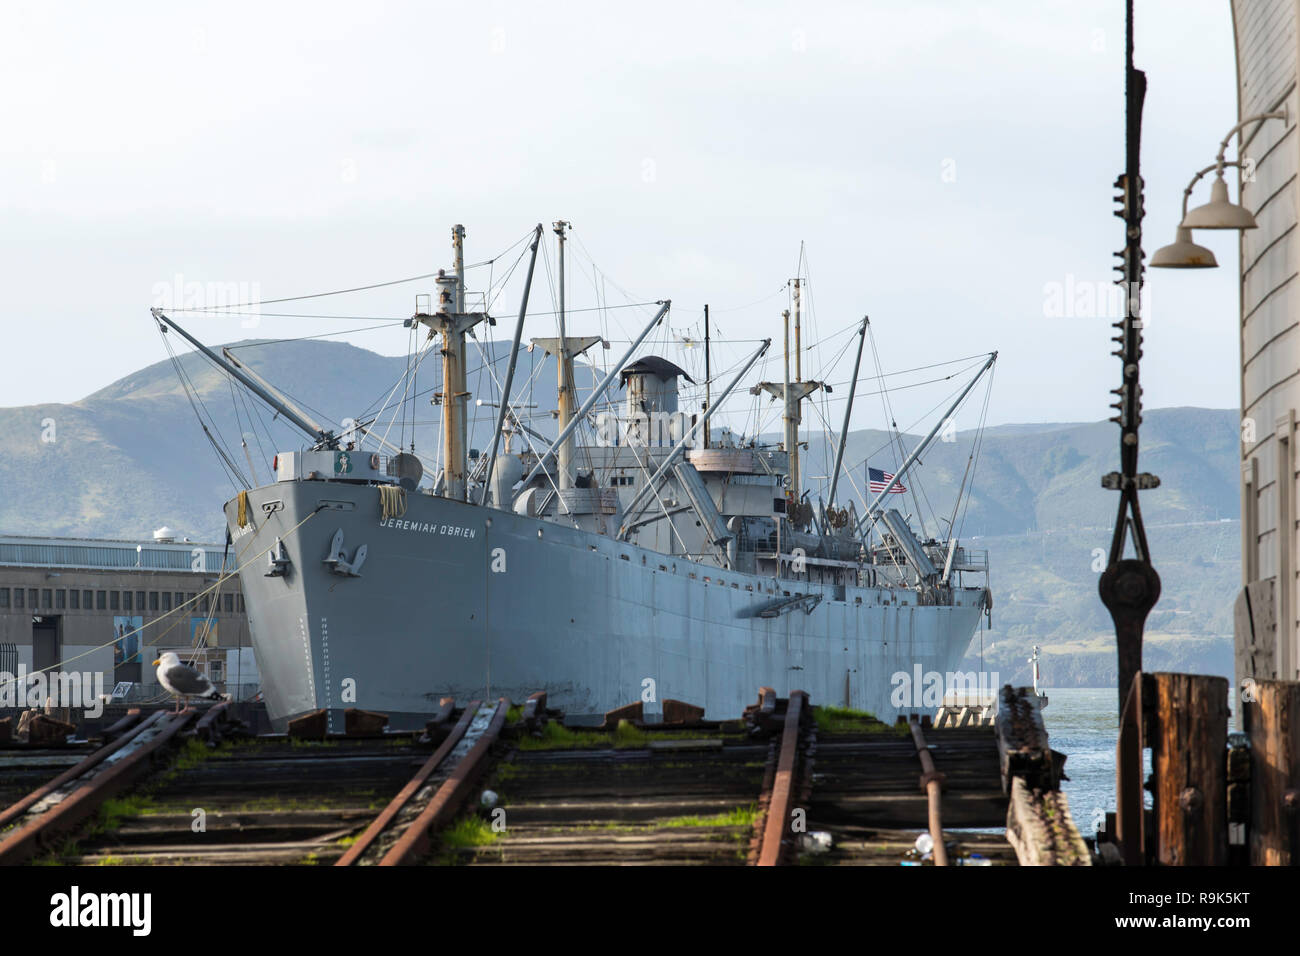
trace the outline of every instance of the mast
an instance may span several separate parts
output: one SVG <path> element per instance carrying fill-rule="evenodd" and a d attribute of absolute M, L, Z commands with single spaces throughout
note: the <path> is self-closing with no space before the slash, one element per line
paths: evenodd
<path fill-rule="evenodd" d="M 460 487 L 455 497 L 459 500 L 466 500 L 466 490 L 464 486 L 464 477 L 467 473 L 466 459 L 467 445 L 467 376 L 465 364 L 465 343 L 463 334 L 456 336 L 455 346 L 457 350 L 454 365 L 455 379 L 453 392 L 444 391 L 444 403 L 451 396 L 455 406 L 455 418 L 457 429 L 457 456 L 455 460 L 460 466 Z M 456 224 L 452 231 L 453 255 L 453 266 L 456 276 L 456 290 L 455 310 L 457 314 L 465 314 L 465 276 L 463 246 L 465 230 L 462 224 Z M 448 456 L 447 461 L 454 460 Z"/>
<path fill-rule="evenodd" d="M 796 381 L 802 381 L 801 364 L 801 284 L 800 277 L 795 277 L 793 283 L 794 325 Z"/>
<path fill-rule="evenodd" d="M 443 335 L 442 362 L 443 384 L 442 392 L 444 455 L 444 492 L 447 497 L 459 500 L 464 500 L 465 455 L 460 430 L 461 410 L 457 397 L 459 390 L 459 375 L 464 363 L 464 338 L 457 328 L 455 317 L 459 312 L 458 278 L 447 276 L 441 271 L 435 281 L 439 287 L 439 312 L 443 323 L 440 329 Z"/>
<path fill-rule="evenodd" d="M 864 316 L 859 332 L 860 337 L 850 384 L 850 389 L 831 479 L 832 481 L 826 508 L 833 508 L 841 468 L 855 395 L 860 366 L 869 318 Z"/>
<path fill-rule="evenodd" d="M 789 489 L 786 494 L 787 502 L 793 501 L 797 504 L 802 500 L 798 442 L 798 428 L 801 418 L 801 401 L 815 390 L 824 387 L 822 382 L 804 381 L 790 382 L 790 310 L 784 310 L 782 314 L 784 329 L 784 377 L 782 383 L 762 382 L 750 391 L 754 394 L 766 391 L 783 402 L 784 447 L 789 457 Z"/>
<path fill-rule="evenodd" d="M 443 337 L 442 357 L 443 457 L 443 496 L 465 502 L 467 470 L 466 449 L 467 427 L 466 401 L 468 397 L 465 364 L 465 333 L 489 316 L 484 313 L 464 313 L 464 285 L 463 240 L 465 233 L 463 225 L 457 224 L 452 231 L 455 275 L 448 275 L 441 269 L 435 280 L 438 290 L 438 305 L 434 314 L 417 313 L 412 319 L 426 326 Z"/>
<path fill-rule="evenodd" d="M 795 413 L 791 408 L 790 349 L 790 311 L 786 309 L 783 313 L 784 347 L 784 370 L 783 389 L 784 411 L 783 417 L 784 433 L 784 444 L 788 455 L 789 467 L 789 489 L 797 502 L 800 493 L 799 462 L 798 458 L 797 429 L 795 425 Z"/>
<path fill-rule="evenodd" d="M 541 242 L 542 226 L 539 222 L 535 229 L 530 252 L 530 260 L 507 369 L 503 385 L 499 412 L 489 453 L 480 501 L 480 505 L 486 504 L 490 489 L 497 452 L 510 406 L 510 395 L 517 362 L 538 249 Z M 494 504 L 498 509 L 509 507 L 506 503 L 494 500 Z"/>
<path fill-rule="evenodd" d="M 574 445 L 571 426 L 575 419 L 574 411 L 576 388 L 574 373 L 574 358 L 602 341 L 600 336 L 570 337 L 566 335 L 565 253 L 566 231 L 572 223 L 565 221 L 555 221 L 552 228 L 558 238 L 559 256 L 559 337 L 533 339 L 532 344 L 542 346 L 547 353 L 557 358 L 557 427 L 560 438 L 556 446 L 557 486 L 562 490 L 574 487 Z"/>
<path fill-rule="evenodd" d="M 559 337 L 556 344 L 557 371 L 558 429 L 562 432 L 573 418 L 573 353 L 566 335 L 565 243 L 566 239 L 566 228 L 571 224 L 565 221 L 555 221 L 552 226 L 558 240 L 558 272 L 559 302 L 558 319 Z M 574 483 L 573 465 L 574 443 L 571 436 L 560 443 L 557 454 L 558 484 L 559 489 L 572 488 Z"/>
<path fill-rule="evenodd" d="M 705 303 L 704 308 L 705 355 L 705 399 L 702 410 L 707 413 L 711 403 L 711 376 L 710 351 L 709 304 Z M 710 446 L 710 429 L 706 415 L 703 434 L 704 446 L 707 450 Z"/>
<path fill-rule="evenodd" d="M 452 231 L 453 257 L 453 266 L 457 281 L 457 296 L 455 302 L 455 311 L 464 312 L 464 283 L 465 277 L 464 272 L 463 241 L 465 234 L 465 230 L 462 224 L 455 224 Z"/>

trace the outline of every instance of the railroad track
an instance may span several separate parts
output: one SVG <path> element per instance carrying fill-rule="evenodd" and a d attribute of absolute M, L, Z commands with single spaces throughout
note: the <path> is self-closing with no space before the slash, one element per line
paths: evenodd
<path fill-rule="evenodd" d="M 776 777 L 780 749 L 771 733 L 785 721 L 785 703 L 765 688 L 766 697 L 740 721 L 703 721 L 699 713 L 682 715 L 679 721 L 655 725 L 619 720 L 613 711 L 602 728 L 570 727 L 526 713 L 500 749 L 500 757 L 482 788 L 491 803 L 459 818 L 433 841 L 433 860 L 449 865 L 742 865 L 758 861 L 770 788 Z"/>
<path fill-rule="evenodd" d="M 7 807 L 79 763 L 97 747 L 88 742 L 49 746 L 39 746 L 19 748 L 7 748 L 0 750 L 0 806 Z"/>
<path fill-rule="evenodd" d="M 123 718 L 97 735 L 99 742 L 88 740 L 62 740 L 55 742 L 33 744 L 6 738 L 0 745 L 0 808 L 8 808 L 27 795 L 51 782 L 76 766 L 106 743 L 111 743 L 142 720 L 140 709 L 132 709 Z"/>
<path fill-rule="evenodd" d="M 0 813 L 0 865 L 42 860 L 66 864 L 245 865 L 418 862 L 428 851 L 428 836 L 456 814 L 476 779 L 469 774 L 504 723 L 508 702 L 483 707 L 474 701 L 460 712 L 446 699 L 424 733 L 319 734 L 311 739 L 280 734 L 249 737 L 228 721 L 225 707 L 133 717 L 112 729 L 121 735 L 99 749 L 73 755 L 61 753 L 58 766 L 51 766 L 45 750 L 23 752 L 31 772 L 10 791 L 31 790 Z"/>
<path fill-rule="evenodd" d="M 922 861 L 911 851 L 922 834 L 931 834 L 934 862 L 947 866 L 949 856 L 959 862 L 1015 863 L 1016 855 L 1003 835 L 990 831 L 1005 825 L 1007 802 L 1002 790 L 996 739 L 990 729 L 930 731 L 928 741 L 918 725 L 889 727 L 864 714 L 833 708 L 809 708 L 806 696 L 795 692 L 786 705 L 776 769 L 765 788 L 766 816 L 759 865 L 895 865 Z M 764 688 L 760 714 L 777 714 L 780 708 L 771 690 Z"/>
<path fill-rule="evenodd" d="M 136 791 L 106 805 L 97 826 L 58 858 L 68 864 L 224 865 L 329 864 L 346 852 L 348 842 L 407 780 L 427 749 L 418 744 L 415 734 L 393 734 L 378 738 L 335 738 L 308 742 L 279 735 L 227 742 L 211 750 L 193 740 L 180 751 L 175 761 Z"/>
<path fill-rule="evenodd" d="M 341 866 L 372 865 L 392 866 L 417 864 L 428 856 L 433 833 L 450 824 L 465 802 L 488 764 L 491 752 L 507 719 L 509 701 L 502 699 L 488 706 L 479 701 L 470 702 L 439 747 L 363 831 L 353 844 L 336 862 Z M 444 701 L 444 712 L 435 723 L 446 723 L 449 711 Z M 534 708 L 539 698 L 536 694 L 532 702 Z"/>
<path fill-rule="evenodd" d="M 0 812 L 0 864 L 21 863 L 52 849 L 56 841 L 75 831 L 96 814 L 106 801 L 129 788 L 153 769 L 155 762 L 165 756 L 178 733 L 199 718 L 195 710 L 187 709 L 175 715 L 160 711 L 142 720 L 138 714 L 121 723 L 131 725 L 115 739 L 85 756 L 76 764 Z"/>
<path fill-rule="evenodd" d="M 449 831 L 439 843 L 440 863 L 484 865 L 637 864 L 744 865 L 749 853 L 755 813 L 768 746 L 746 742 L 743 733 L 721 734 L 709 729 L 688 737 L 670 732 L 598 732 L 574 730 L 558 737 L 562 746 L 528 750 L 528 737 L 498 764 L 486 787 L 498 795 L 497 812 L 468 818 L 469 824 Z"/>
<path fill-rule="evenodd" d="M 1001 788 L 996 742 L 990 728 L 926 730 L 922 739 L 939 777 L 938 816 L 933 818 L 927 775 L 909 726 L 888 727 L 852 718 L 826 721 L 818 732 L 816 760 L 807 811 L 808 833 L 826 833 L 831 838 L 829 851 L 815 837 L 802 842 L 801 862 L 854 865 L 899 865 L 922 834 L 930 834 L 937 862 L 951 863 L 982 858 L 993 863 L 1016 863 L 1016 855 L 1002 834 L 985 832 L 1005 827 L 1007 802 Z"/>
<path fill-rule="evenodd" d="M 356 736 L 325 734 L 321 719 L 318 739 L 239 735 L 222 708 L 130 718 L 112 729 L 112 741 L 90 753 L 37 753 L 10 792 L 43 782 L 0 814 L 0 865 L 44 858 L 70 864 L 230 865 L 234 864 L 437 865 L 671 864 L 695 865 L 900 864 L 921 833 L 937 834 L 936 860 L 1014 862 L 1016 856 L 1002 834 L 979 831 L 1004 826 L 1007 813 L 994 734 L 986 729 L 933 731 L 885 726 L 862 714 L 815 707 L 800 691 L 783 700 L 767 687 L 739 721 L 703 721 L 701 711 L 679 708 L 675 724 L 646 725 L 612 711 L 603 728 L 567 727 L 539 693 L 515 709 L 506 701 L 443 702 L 423 734 L 359 730 Z"/>

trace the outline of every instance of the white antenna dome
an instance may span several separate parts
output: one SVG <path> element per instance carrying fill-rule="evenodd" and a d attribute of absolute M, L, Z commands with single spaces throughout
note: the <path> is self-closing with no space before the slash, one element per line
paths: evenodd
<path fill-rule="evenodd" d="M 175 531 L 168 526 L 164 525 L 153 532 L 152 537 L 156 543 L 172 543 L 175 539 Z"/>

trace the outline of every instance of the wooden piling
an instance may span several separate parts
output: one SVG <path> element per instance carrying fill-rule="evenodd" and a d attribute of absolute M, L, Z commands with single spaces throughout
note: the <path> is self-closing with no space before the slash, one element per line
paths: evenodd
<path fill-rule="evenodd" d="M 1155 860 L 1162 865 L 1227 865 L 1226 765 L 1227 761 L 1227 679 L 1219 677 L 1173 673 L 1145 673 L 1143 692 L 1148 708 L 1149 744 L 1152 752 Z"/>
<path fill-rule="evenodd" d="M 1249 689 L 1254 700 L 1244 701 L 1245 724 L 1250 737 L 1252 770 L 1251 791 L 1250 858 L 1253 865 L 1280 866 L 1300 866 L 1300 683 L 1257 679 Z"/>

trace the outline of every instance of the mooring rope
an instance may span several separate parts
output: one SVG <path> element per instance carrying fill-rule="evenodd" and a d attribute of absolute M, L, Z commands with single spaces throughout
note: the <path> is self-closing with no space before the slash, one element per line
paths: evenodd
<path fill-rule="evenodd" d="M 402 517 L 406 512 L 406 491 L 398 485 L 379 485 L 378 489 L 381 514 L 381 521 Z"/>

